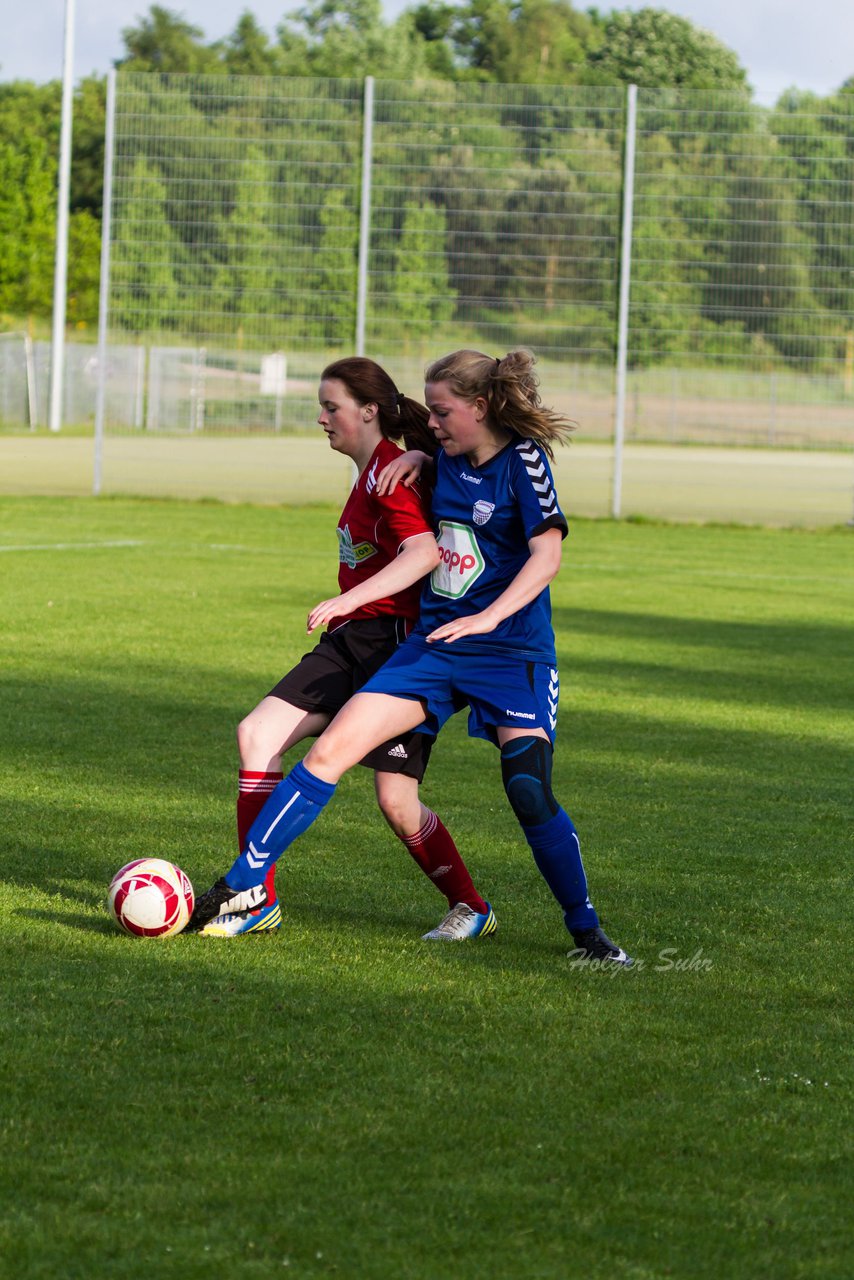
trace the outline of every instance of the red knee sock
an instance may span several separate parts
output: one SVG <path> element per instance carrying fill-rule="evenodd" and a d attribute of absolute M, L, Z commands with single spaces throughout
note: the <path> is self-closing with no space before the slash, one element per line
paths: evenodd
<path fill-rule="evenodd" d="M 247 840 L 249 830 L 272 792 L 283 779 L 283 773 L 245 770 L 241 769 L 239 775 L 237 806 L 237 829 L 239 852 L 243 850 Z M 275 862 L 269 868 L 265 877 L 264 883 L 268 893 L 268 900 L 272 902 L 276 898 L 275 877 Z"/>
<path fill-rule="evenodd" d="M 487 905 L 477 892 L 467 868 L 450 834 L 435 814 L 428 810 L 428 817 L 423 827 L 413 835 L 401 838 L 408 851 L 422 870 L 446 897 L 450 906 L 463 902 L 479 913 L 487 912 Z"/>

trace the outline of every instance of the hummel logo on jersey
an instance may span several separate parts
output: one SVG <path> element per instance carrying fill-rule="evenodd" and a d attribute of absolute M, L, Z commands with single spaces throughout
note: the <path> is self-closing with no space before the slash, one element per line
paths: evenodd
<path fill-rule="evenodd" d="M 387 752 L 387 755 L 394 758 L 403 759 L 409 759 L 408 754 L 401 743 L 398 743 Z"/>
<path fill-rule="evenodd" d="M 482 477 L 477 477 L 463 471 L 460 473 L 462 479 L 471 483 L 478 485 L 482 483 Z"/>
<path fill-rule="evenodd" d="M 366 478 L 366 493 L 370 495 L 375 487 L 377 482 L 377 476 L 376 474 L 379 463 L 379 459 L 378 457 Z"/>
<path fill-rule="evenodd" d="M 526 713 L 509 709 L 505 709 L 505 714 L 510 717 L 527 720 L 536 720 L 536 713 Z"/>
<path fill-rule="evenodd" d="M 358 564 L 376 554 L 378 550 L 368 542 L 362 542 L 354 545 L 348 526 L 343 529 L 338 528 L 336 532 L 339 540 L 339 560 L 352 569 Z"/>
<path fill-rule="evenodd" d="M 523 461 L 544 516 L 549 516 L 558 513 L 557 498 L 539 448 L 531 441 L 522 441 L 515 447 Z"/>

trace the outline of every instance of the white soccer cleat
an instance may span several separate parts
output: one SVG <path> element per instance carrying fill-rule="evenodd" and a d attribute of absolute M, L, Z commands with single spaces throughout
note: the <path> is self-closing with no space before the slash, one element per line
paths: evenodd
<path fill-rule="evenodd" d="M 465 903 L 456 903 L 436 927 L 422 936 L 422 940 L 441 941 L 460 941 L 492 934 L 497 930 L 497 922 L 491 907 L 487 902 L 487 912 L 479 913 Z"/>

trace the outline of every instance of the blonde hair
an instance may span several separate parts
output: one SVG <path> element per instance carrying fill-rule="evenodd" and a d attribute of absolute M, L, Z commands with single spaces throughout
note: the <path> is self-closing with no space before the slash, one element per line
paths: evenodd
<path fill-rule="evenodd" d="M 531 351 L 520 348 L 511 351 L 502 358 L 491 357 L 473 350 L 461 349 L 434 361 L 425 371 L 425 382 L 448 382 L 454 395 L 471 402 L 480 397 L 486 400 L 489 420 L 495 425 L 524 439 L 531 438 L 553 459 L 553 442 L 566 443 L 575 426 L 572 421 L 556 411 L 543 405 L 539 392 L 539 380 L 534 371 L 535 357 Z"/>

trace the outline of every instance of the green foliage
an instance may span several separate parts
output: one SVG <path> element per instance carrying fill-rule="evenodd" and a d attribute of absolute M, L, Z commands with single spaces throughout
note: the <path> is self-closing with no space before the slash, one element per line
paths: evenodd
<path fill-rule="evenodd" d="M 68 325 L 83 328 L 96 324 L 98 319 L 101 239 L 100 224 L 90 212 L 84 209 L 72 214 L 69 223 L 67 307 Z"/>
<path fill-rule="evenodd" d="M 594 25 L 589 16 L 576 10 L 568 0 L 528 0 L 514 5 L 514 38 L 506 61 L 498 69 L 500 79 L 513 83 L 555 84 L 564 85 L 576 83 L 594 39 Z"/>
<path fill-rule="evenodd" d="M 271 198 L 271 167 L 263 151 L 258 146 L 249 146 L 240 166 L 230 215 L 220 224 L 219 231 L 225 255 L 221 270 L 218 306 L 224 313 L 224 331 L 233 332 L 236 323 L 242 326 L 248 322 L 249 332 L 255 332 L 252 323 L 263 317 L 276 316 L 281 309 L 283 280 L 279 269 L 280 242 L 277 209 Z"/>
<path fill-rule="evenodd" d="M 454 309 L 454 294 L 450 284 L 445 254 L 446 236 L 446 221 L 444 211 L 429 203 L 422 206 L 411 201 L 404 204 L 402 225 L 394 256 L 392 323 L 398 333 L 406 334 L 406 341 L 419 341 L 435 334 L 439 327 L 451 319 Z"/>
<path fill-rule="evenodd" d="M 241 14 L 233 33 L 217 46 L 224 70 L 230 75 L 247 75 L 258 76 L 287 74 L 286 63 L 280 51 L 273 46 L 253 15 L 247 10 Z"/>
<path fill-rule="evenodd" d="M 220 60 L 216 50 L 201 44 L 202 29 L 185 21 L 182 16 L 162 6 L 154 4 L 150 7 L 148 16 L 141 19 L 138 26 L 123 28 L 122 36 L 127 52 L 117 65 L 133 71 L 180 72 L 202 73 L 218 70 Z"/>
<path fill-rule="evenodd" d="M 615 10 L 605 17 L 598 47 L 590 53 L 588 63 L 590 70 L 584 78 L 585 82 L 602 84 L 633 83 L 645 88 L 662 86 L 689 89 L 747 90 L 747 77 L 735 54 L 709 32 L 695 26 L 686 19 L 663 10 L 646 8 L 637 11 Z"/>
<path fill-rule="evenodd" d="M 440 17 L 431 34 L 433 40 L 444 38 L 450 42 L 461 77 L 506 83 L 559 84 L 564 85 L 577 83 L 584 64 L 597 40 L 595 23 L 589 15 L 577 12 L 567 0 L 471 0 L 453 12 L 453 18 L 443 23 L 442 18 L 448 11 L 441 4 L 438 9 Z M 418 10 L 422 28 L 429 31 L 429 5 Z"/>
<path fill-rule="evenodd" d="M 61 92 L 58 81 L 41 87 L 23 81 L 0 86 L 0 312 L 41 317 L 51 315 L 55 250 L 56 194 Z M 104 82 L 93 77 L 82 80 L 74 93 L 69 242 L 69 323 L 96 320 L 101 238 L 96 221 L 100 218 L 103 178 Z"/>
<path fill-rule="evenodd" d="M 24 138 L 15 146 L 8 142 L 0 143 L 0 311 L 49 315 L 52 304 L 53 265 L 55 249 L 55 163 L 44 140 L 36 136 Z"/>
<path fill-rule="evenodd" d="M 102 211 L 106 114 L 106 84 L 105 79 L 93 76 L 82 79 L 75 89 L 72 112 L 73 119 L 70 206 L 71 213 L 85 210 L 100 222 Z"/>
<path fill-rule="evenodd" d="M 116 216 L 116 241 L 123 249 L 115 254 L 112 270 L 113 285 L 125 293 L 125 307 L 118 321 L 132 331 L 157 334 L 172 321 L 178 296 L 176 270 L 180 259 L 179 242 L 169 223 L 165 209 L 166 190 L 156 171 L 143 156 L 138 156 L 132 167 L 126 199 Z"/>
<path fill-rule="evenodd" d="M 384 332 L 405 321 L 413 342 L 449 316 L 469 331 L 480 318 L 489 334 L 536 335 L 545 349 L 565 350 L 568 339 L 586 359 L 612 358 L 618 263 L 614 229 L 620 190 L 624 93 L 613 87 L 632 81 L 643 86 L 632 300 L 633 365 L 696 354 L 827 367 L 850 353 L 854 297 L 854 251 L 844 233 L 844 212 L 854 199 L 851 91 L 847 82 L 827 100 L 791 89 L 770 113 L 751 106 L 745 74 L 732 51 L 685 19 L 657 10 L 580 12 L 567 0 L 428 0 L 387 23 L 378 0 L 306 0 L 269 38 L 246 8 L 229 36 L 212 42 L 181 14 L 156 4 L 124 33 L 123 72 L 143 70 L 135 108 L 148 129 L 170 137 L 162 155 L 141 136 L 139 150 L 162 189 L 153 221 L 120 207 L 116 221 L 142 238 L 117 264 L 119 289 L 135 271 L 133 315 L 119 315 L 119 325 L 134 333 L 165 325 L 186 334 L 247 332 L 263 320 L 304 341 L 352 342 L 353 225 L 361 90 L 366 73 L 395 84 L 378 109 L 389 143 L 378 138 L 376 155 L 397 171 L 393 148 L 406 148 L 405 178 L 385 179 L 388 206 L 375 215 L 387 241 L 371 268 L 373 296 L 394 297 L 397 319 L 376 318 Z M 46 318 L 51 308 L 60 85 L 0 84 L 0 312 Z M 91 324 L 96 316 L 104 131 L 104 80 L 91 76 L 78 84 L 74 105 L 69 322 Z M 424 258 L 426 228 L 402 222 L 403 204 L 445 225 L 445 248 Z M 686 110 L 678 90 L 711 90 L 685 128 L 673 129 L 674 110 Z M 500 110 L 475 112 L 458 85 L 480 81 Z M 269 78 L 261 136 L 254 135 L 250 88 Z M 216 157 L 216 183 L 193 160 L 199 137 Z M 579 86 L 577 100 L 558 103 L 551 87 Z M 488 198 L 470 182 L 474 169 L 487 172 Z M 255 207 L 251 190 L 260 184 L 278 192 Z M 227 98 L 215 92 L 223 72 L 234 76 Z M 181 202 L 206 212 L 187 226 Z M 694 186 L 682 181 L 680 164 L 693 164 Z M 146 244 L 159 246 L 149 267 L 142 262 Z M 340 157 L 327 145 L 336 128 Z M 293 110 L 292 91 L 310 105 Z M 194 73 L 184 84 L 169 73 Z"/>
<path fill-rule="evenodd" d="M 416 35 L 423 43 L 426 66 L 431 76 L 440 79 L 454 80 L 457 64 L 454 57 L 451 35 L 458 10 L 454 6 L 433 0 L 413 7 L 410 13 Z"/>
<path fill-rule="evenodd" d="M 389 25 L 383 21 L 380 0 L 345 0 L 344 4 L 332 0 L 313 0 L 281 25 L 280 32 L 283 48 L 290 52 L 293 39 L 304 50 L 302 68 L 294 74 L 324 77 L 362 77 L 367 74 L 392 79 L 404 79 L 424 74 L 429 68 L 422 41 L 411 16 L 405 15 Z"/>
<path fill-rule="evenodd" d="M 302 287 L 306 292 L 305 314 L 310 334 L 318 338 L 323 345 L 333 348 L 352 347 L 355 339 L 358 236 L 358 217 L 348 202 L 346 193 L 332 188 L 326 196 L 319 217 L 318 239 L 303 279 Z"/>
<path fill-rule="evenodd" d="M 819 306 L 840 314 L 849 321 L 854 311 L 854 237 L 839 234 L 840 223 L 854 204 L 854 83 L 852 77 L 851 86 L 826 99 L 792 90 L 782 96 L 769 118 L 769 129 L 777 139 L 780 152 L 791 157 L 787 173 L 794 181 L 790 199 L 797 210 L 812 252 L 809 256 L 811 285 Z M 830 200 L 819 198 L 825 190 L 832 192 Z"/>

